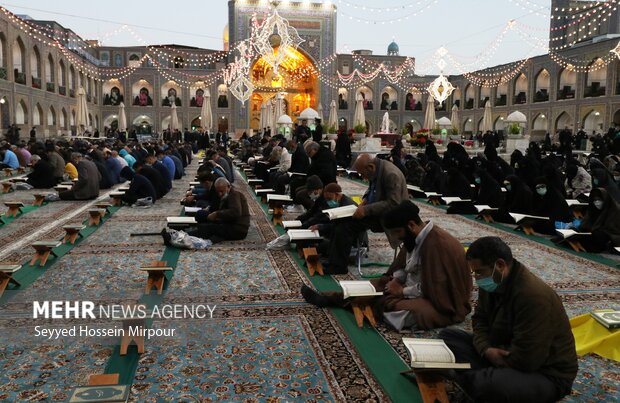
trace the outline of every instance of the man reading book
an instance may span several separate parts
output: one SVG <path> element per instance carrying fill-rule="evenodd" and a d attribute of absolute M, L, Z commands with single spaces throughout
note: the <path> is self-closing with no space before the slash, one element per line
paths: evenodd
<path fill-rule="evenodd" d="M 381 219 L 385 212 L 397 206 L 400 202 L 409 199 L 405 177 L 397 167 L 389 161 L 371 157 L 369 154 L 363 153 L 356 160 L 353 167 L 362 177 L 369 180 L 369 187 L 363 198 L 362 202 L 351 219 L 340 220 L 334 224 L 333 234 L 328 253 L 329 260 L 326 270 L 329 274 L 344 274 L 348 272 L 348 260 L 352 246 L 362 233 L 369 229 L 374 232 L 384 232 Z"/>
<path fill-rule="evenodd" d="M 402 241 L 404 247 L 394 261 L 386 274 L 372 282 L 377 291 L 383 291 L 384 295 L 376 298 L 373 305 L 375 311 L 382 314 L 385 320 L 399 330 L 413 326 L 422 329 L 443 327 L 463 321 L 471 310 L 470 301 L 472 281 L 465 259 L 465 253 L 461 244 L 452 236 L 432 222 L 424 223 L 419 216 L 419 209 L 413 202 L 406 200 L 385 215 L 384 222 L 386 229 L 393 231 L 394 235 Z M 319 306 L 346 306 L 342 293 L 332 293 L 320 295 L 304 285 L 301 291 L 306 301 Z"/>
<path fill-rule="evenodd" d="M 456 374 L 456 380 L 475 401 L 554 402 L 569 394 L 578 369 L 575 345 L 568 318 L 561 301 L 556 292 L 514 258 L 510 249 L 499 237 L 485 237 L 477 240 L 470 246 L 466 255 L 468 264 L 479 288 L 479 297 L 473 317 L 473 334 L 457 329 L 443 329 L 439 335 L 453 352 L 457 362 L 470 362 L 471 369 Z"/>

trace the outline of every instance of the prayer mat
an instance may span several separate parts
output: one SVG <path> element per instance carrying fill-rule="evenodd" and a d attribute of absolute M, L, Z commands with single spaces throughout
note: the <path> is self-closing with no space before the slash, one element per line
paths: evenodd
<path fill-rule="evenodd" d="M 247 307 L 216 308 L 214 318 L 192 322 L 155 324 L 163 327 L 171 326 L 180 330 L 182 337 L 172 339 L 160 338 L 152 339 L 146 346 L 146 353 L 141 356 L 132 387 L 131 401 L 152 402 L 162 400 L 253 401 L 389 401 L 372 377 L 337 323 L 323 310 L 305 306 Z"/>
<path fill-rule="evenodd" d="M 76 386 L 87 384 L 89 375 L 103 373 L 108 360 L 112 353 L 112 347 L 95 344 L 81 343 L 72 343 L 68 338 L 66 343 L 58 344 L 42 344 L 26 348 L 22 343 L 15 345 L 7 345 L 3 343 L 0 347 L 0 401 L 6 402 L 23 401 L 31 401 L 62 402 L 68 400 L 71 390 Z"/>

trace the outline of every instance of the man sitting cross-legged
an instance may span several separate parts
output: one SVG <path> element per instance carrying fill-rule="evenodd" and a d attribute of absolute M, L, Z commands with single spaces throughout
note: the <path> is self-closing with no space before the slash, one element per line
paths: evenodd
<path fill-rule="evenodd" d="M 206 223 L 199 223 L 196 229 L 188 231 L 189 235 L 211 240 L 213 244 L 226 240 L 240 240 L 246 238 L 250 224 L 250 217 L 248 205 L 244 195 L 232 187 L 226 178 L 221 177 L 216 180 L 214 185 L 217 193 L 220 199 L 220 203 L 217 210 L 209 214 L 206 218 Z"/>
<path fill-rule="evenodd" d="M 384 218 L 384 226 L 403 242 L 404 247 L 394 261 L 386 274 L 372 282 L 376 290 L 385 292 L 383 296 L 376 297 L 372 304 L 375 312 L 384 316 L 385 320 L 399 330 L 413 326 L 420 329 L 427 329 L 443 327 L 463 321 L 471 310 L 470 299 L 472 288 L 472 280 L 467 266 L 463 247 L 455 238 L 432 222 L 424 223 L 419 216 L 419 209 L 413 202 L 406 200 L 387 213 Z M 330 306 L 346 306 L 348 301 L 343 300 L 342 291 L 320 294 L 303 285 L 301 291 L 305 301 L 321 307 Z"/>
<path fill-rule="evenodd" d="M 472 318 L 473 334 L 457 329 L 444 329 L 439 334 L 454 353 L 457 362 L 469 362 L 472 369 L 459 372 L 455 379 L 475 401 L 512 402 L 555 402 L 570 393 L 578 368 L 574 337 L 561 300 L 555 291 L 514 258 L 510 249 L 499 237 L 483 237 L 471 244 L 466 255 L 468 264 L 479 288 L 479 298 Z"/>

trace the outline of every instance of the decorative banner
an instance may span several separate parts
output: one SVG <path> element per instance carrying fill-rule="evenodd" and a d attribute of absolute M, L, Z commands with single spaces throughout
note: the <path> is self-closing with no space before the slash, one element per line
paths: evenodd
<path fill-rule="evenodd" d="M 436 100 L 442 105 L 445 100 L 451 95 L 455 88 L 452 85 L 442 73 L 441 75 L 434 80 L 428 88 L 428 91 L 433 97 Z"/>
<path fill-rule="evenodd" d="M 233 82 L 230 87 L 231 93 L 240 101 L 244 104 L 248 101 L 252 94 L 254 90 L 254 86 L 250 80 L 244 75 L 239 75 Z"/>
<path fill-rule="evenodd" d="M 297 49 L 300 44 L 305 41 L 298 35 L 297 30 L 289 25 L 288 21 L 280 16 L 275 8 L 272 15 L 270 15 L 257 30 L 255 39 L 253 43 L 255 49 L 267 64 L 271 65 L 275 73 L 277 73 L 278 67 L 282 62 L 288 58 L 288 48 L 292 48 Z"/>

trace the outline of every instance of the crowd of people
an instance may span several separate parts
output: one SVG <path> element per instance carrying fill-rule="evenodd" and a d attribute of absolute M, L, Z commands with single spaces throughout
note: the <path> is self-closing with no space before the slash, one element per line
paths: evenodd
<path fill-rule="evenodd" d="M 182 204 L 199 207 L 195 225 L 187 234 L 213 243 L 245 239 L 251 222 L 248 201 L 236 184 L 233 157 L 251 166 L 255 175 L 276 192 L 290 195 L 294 203 L 303 207 L 298 216 L 303 228 L 318 231 L 324 240 L 318 246 L 325 275 L 347 274 L 352 250 L 368 244 L 367 231 L 385 233 L 391 245 L 403 245 L 385 274 L 371 283 L 385 294 L 372 300 L 373 311 L 396 330 L 442 328 L 440 335 L 452 349 L 458 362 L 470 362 L 471 370 L 447 371 L 443 374 L 458 383 L 475 401 L 555 401 L 570 393 L 578 369 L 575 346 L 567 315 L 556 292 L 521 264 L 501 239 L 489 236 L 475 241 L 465 253 L 462 243 L 437 223 L 424 220 L 408 193 L 407 184 L 447 196 L 456 196 L 496 208 L 495 220 L 508 221 L 510 212 L 549 217 L 537 232 L 553 234 L 557 227 L 572 226 L 579 231 L 593 233 L 586 247 L 590 251 L 604 251 L 620 244 L 620 165 L 610 137 L 582 162 L 568 149 L 545 152 L 538 143 L 531 143 L 525 153 L 516 150 L 508 161 L 499 156 L 494 142 L 489 141 L 483 152 L 471 157 L 459 142 L 450 143 L 442 156 L 430 140 L 421 154 L 409 155 L 400 142 L 386 155 L 359 154 L 350 167 L 369 185 L 359 204 L 345 194 L 337 179 L 339 156 L 316 141 L 302 127 L 289 139 L 268 133 L 241 136 L 240 140 L 209 142 L 197 174 L 199 186 L 188 192 Z M 146 197 L 154 202 L 170 190 L 173 180 L 181 178 L 199 146 L 198 141 L 129 143 L 101 139 L 3 145 L 1 158 L 8 167 L 33 165 L 27 181 L 34 187 L 49 187 L 68 178 L 75 179 L 72 189 L 59 194 L 61 199 L 89 200 L 97 197 L 100 191 L 123 181 L 131 182 L 124 199 L 130 205 Z M 301 294 L 306 301 L 320 307 L 349 307 L 350 303 L 341 292 L 321 293 L 302 285 Z M 323 210 L 357 204 L 353 217 L 330 221 Z M 588 202 L 582 221 L 572 216 L 566 200 L 572 198 Z M 464 321 L 473 310 L 473 332 L 466 332 L 450 327 Z M 478 285 L 478 303 L 472 304 L 473 281 Z M 172 244 L 169 230 L 161 231 L 165 244 Z"/>

